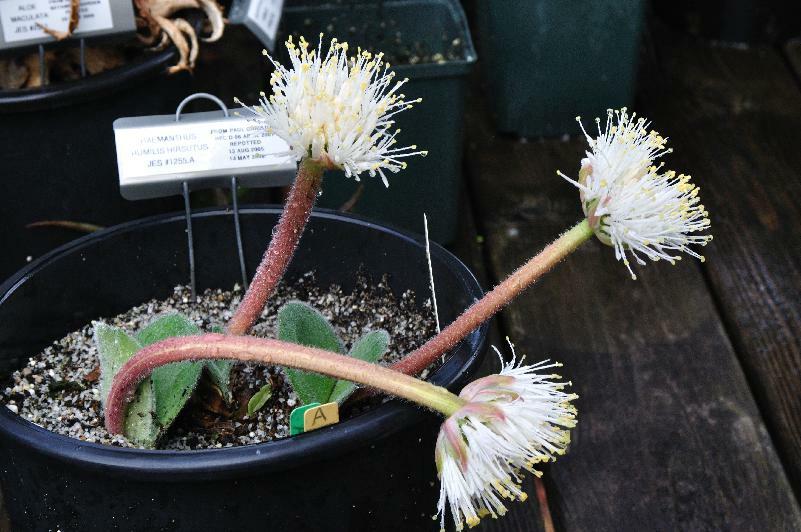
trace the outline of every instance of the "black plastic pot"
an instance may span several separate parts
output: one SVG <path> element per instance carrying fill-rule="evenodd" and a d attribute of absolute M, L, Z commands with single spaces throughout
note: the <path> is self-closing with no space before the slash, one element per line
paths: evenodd
<path fill-rule="evenodd" d="M 591 122 L 595 116 L 604 116 L 607 109 L 631 105 L 637 69 L 638 47 L 646 1 L 640 0 L 486 0 L 477 3 L 476 10 L 480 49 L 483 55 L 493 59 L 482 66 L 490 90 L 488 100 L 493 107 L 496 127 L 500 131 L 526 137 L 558 135 L 581 132 L 575 118 L 578 114 Z"/>
<path fill-rule="evenodd" d="M 181 99 L 191 92 L 192 78 L 188 73 L 166 76 L 166 69 L 177 61 L 177 54 L 171 50 L 156 54 L 146 54 L 141 61 L 80 80 L 40 88 L 0 92 L 0 159 L 3 163 L 0 196 L 4 200 L 0 212 L 0 250 L 0 281 L 25 265 L 27 257 L 36 257 L 81 234 L 70 230 L 49 228 L 26 229 L 26 225 L 39 221 L 64 220 L 86 222 L 107 226 L 144 216 L 176 210 L 181 207 L 177 198 L 132 202 L 124 200 L 119 193 L 112 122 L 119 117 L 173 112 Z"/>
<path fill-rule="evenodd" d="M 427 213 L 432 240 L 448 244 L 455 238 L 459 220 L 458 201 L 462 180 L 463 118 L 469 75 L 477 59 L 464 11 L 457 0 L 357 0 L 344 2 L 306 2 L 313 5 L 290 6 L 285 9 L 281 24 L 283 35 L 298 33 L 315 42 L 319 32 L 325 32 L 325 38 L 337 37 L 341 41 L 347 41 L 353 50 L 359 47 L 395 54 L 401 52 L 394 40 L 395 35 L 402 35 L 404 48 L 415 46 L 432 54 L 439 52 L 446 55 L 453 41 L 461 42 L 456 55 L 446 61 L 413 64 L 393 61 L 392 67 L 399 79 L 408 78 L 409 82 L 402 90 L 410 99 L 423 98 L 412 110 L 397 115 L 398 146 L 415 145 L 430 152 L 427 157 L 407 158 L 408 168 L 397 175 L 389 174 L 389 189 L 378 178 L 363 177 L 363 194 L 351 211 L 417 232 L 423 232 L 423 212 Z M 326 178 L 319 205 L 337 209 L 353 196 L 360 184 L 341 175 L 333 175 Z"/>
<path fill-rule="evenodd" d="M 18 530 L 314 530 L 434 530 L 433 514 L 438 488 L 433 457 L 434 438 L 441 418 L 396 399 L 332 427 L 273 442 L 237 448 L 185 452 L 124 449 L 85 443 L 46 431 L 0 407 L 0 481 L 12 522 Z M 0 361 L 6 374 L 49 343 L 97 317 L 115 315 L 150 298 L 167 296 L 175 285 L 188 282 L 184 218 L 170 214 L 128 223 L 74 241 L 32 263 L 0 287 Z M 375 277 L 389 272 L 392 290 L 414 289 L 422 301 L 429 290 L 423 243 L 419 238 L 356 218 L 323 211 L 314 213 L 288 277 L 316 268 L 319 282 L 352 285 L 360 263 Z M 209 211 L 194 215 L 198 287 L 231 287 L 239 277 L 232 217 L 224 211 Z M 441 319 L 446 323 L 483 293 L 470 271 L 447 250 L 431 245 Z M 479 328 L 460 344 L 430 380 L 456 390 L 477 370 L 483 357 L 486 327 Z M 252 273 L 280 211 L 275 208 L 247 208 L 241 212 L 247 261 Z"/>

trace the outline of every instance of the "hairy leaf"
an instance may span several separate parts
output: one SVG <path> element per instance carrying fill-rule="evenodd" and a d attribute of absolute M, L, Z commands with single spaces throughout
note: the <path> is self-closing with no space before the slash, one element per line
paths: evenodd
<path fill-rule="evenodd" d="M 152 373 L 151 378 L 155 397 L 156 411 L 159 422 L 165 429 L 170 426 L 186 403 L 197 385 L 205 362 L 184 361 L 170 364 L 157 368 Z M 137 338 L 143 347 L 171 337 L 194 335 L 199 334 L 201 330 L 190 320 L 179 313 L 170 313 L 157 318 L 137 334 Z"/>
<path fill-rule="evenodd" d="M 128 359 L 141 348 L 141 344 L 135 339 L 131 337 L 122 329 L 99 322 L 94 322 L 94 340 L 98 350 L 100 361 L 100 378 L 99 378 L 101 401 L 104 407 L 108 396 L 114 376 Z"/>
<path fill-rule="evenodd" d="M 278 326 L 277 336 L 281 340 L 311 347 L 315 347 L 339 353 L 344 353 L 344 347 L 337 334 L 322 314 L 310 306 L 300 301 L 289 301 L 278 312 Z M 315 402 L 326 403 L 334 387 L 336 380 L 328 376 L 287 368 L 286 372 L 294 390 L 303 404 Z"/>
<path fill-rule="evenodd" d="M 231 360 L 211 360 L 206 362 L 206 367 L 213 383 L 217 386 L 226 402 L 230 404 L 234 398 L 230 387 L 230 374 L 235 362 Z M 215 326 L 210 329 L 215 333 L 223 333 L 224 329 L 220 326 Z"/>
<path fill-rule="evenodd" d="M 94 337 L 100 360 L 100 386 L 101 400 L 104 406 L 114 377 L 125 362 L 142 347 L 140 343 L 121 329 L 99 322 L 94 322 Z M 159 435 L 160 426 L 157 420 L 155 398 L 152 386 L 151 379 L 145 379 L 138 387 L 135 397 L 128 407 L 124 429 L 125 436 L 131 441 L 138 445 L 146 447 L 153 447 Z"/>
<path fill-rule="evenodd" d="M 154 448 L 161 432 L 161 426 L 157 419 L 156 410 L 156 399 L 151 379 L 145 379 L 138 387 L 135 400 L 130 403 L 126 415 L 124 427 L 124 434 L 127 439 L 140 446 L 148 448 Z"/>
<path fill-rule="evenodd" d="M 187 336 L 200 334 L 200 329 L 188 318 L 176 312 L 161 315 L 157 317 L 141 330 L 136 335 L 138 341 L 143 347 L 171 337 Z"/>
<path fill-rule="evenodd" d="M 272 395 L 272 389 L 271 384 L 268 383 L 261 388 L 257 393 L 252 396 L 247 405 L 247 412 L 249 417 L 254 416 L 252 415 L 263 407 Z"/>
<path fill-rule="evenodd" d="M 383 330 L 375 330 L 367 333 L 356 341 L 349 352 L 349 356 L 372 363 L 375 363 L 387 351 L 390 339 L 389 334 Z M 337 402 L 341 404 L 356 390 L 356 383 L 339 379 L 336 383 L 327 402 Z"/>

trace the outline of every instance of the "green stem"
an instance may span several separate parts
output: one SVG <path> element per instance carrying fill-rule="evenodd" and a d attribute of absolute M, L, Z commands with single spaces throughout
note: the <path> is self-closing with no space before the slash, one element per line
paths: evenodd
<path fill-rule="evenodd" d="M 593 236 L 593 230 L 586 218 L 566 232 L 513 273 L 506 279 L 469 308 L 453 322 L 422 346 L 391 366 L 391 368 L 409 375 L 417 375 L 442 355 L 504 307 L 525 289 L 532 284 L 559 262 Z"/>
<path fill-rule="evenodd" d="M 446 389 L 384 367 L 340 354 L 281 341 L 247 336 L 234 336 L 215 334 L 170 338 L 143 348 L 126 362 L 115 377 L 106 403 L 105 418 L 107 428 L 111 434 L 122 433 L 128 403 L 133 396 L 139 383 L 157 367 L 186 360 L 212 360 L 225 359 L 291 367 L 356 382 L 414 402 L 448 416 L 464 406 L 464 401 Z"/>
<path fill-rule="evenodd" d="M 304 158 L 300 163 L 297 175 L 289 194 L 282 214 L 270 243 L 246 292 L 226 328 L 228 334 L 246 334 L 261 314 L 266 302 L 283 276 L 293 256 L 309 218 L 322 183 L 322 179 L 325 168 L 320 162 Z"/>

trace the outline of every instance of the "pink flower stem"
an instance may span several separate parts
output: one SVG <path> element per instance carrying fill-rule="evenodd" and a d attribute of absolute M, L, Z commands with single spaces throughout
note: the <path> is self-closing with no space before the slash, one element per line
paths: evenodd
<path fill-rule="evenodd" d="M 544 532 L 555 532 L 555 528 L 549 506 L 546 489 L 544 483 L 540 477 L 534 477 L 535 488 Z"/>
<path fill-rule="evenodd" d="M 312 211 L 315 201 L 320 189 L 325 166 L 316 161 L 305 159 L 300 163 L 295 181 L 292 186 L 283 211 L 267 249 L 249 287 L 226 328 L 226 333 L 239 335 L 246 334 L 260 315 L 268 299 L 283 276 L 293 256 Z"/>
<path fill-rule="evenodd" d="M 106 403 L 105 418 L 106 427 L 111 434 L 123 433 L 127 404 L 133 396 L 139 383 L 156 368 L 171 363 L 187 360 L 214 360 L 225 359 L 291 367 L 356 382 L 417 403 L 448 416 L 464 406 L 464 401 L 446 389 L 384 367 L 347 356 L 277 340 L 252 337 L 215 334 L 205 334 L 196 336 L 174 337 L 148 346 L 139 351 L 125 363 L 115 377 Z"/>
<path fill-rule="evenodd" d="M 393 369 L 409 375 L 415 375 L 421 372 L 438 358 L 504 307 L 524 290 L 591 237 L 594 233 L 587 220 L 584 219 L 553 242 L 464 312 L 453 322 L 422 346 L 391 366 Z"/>

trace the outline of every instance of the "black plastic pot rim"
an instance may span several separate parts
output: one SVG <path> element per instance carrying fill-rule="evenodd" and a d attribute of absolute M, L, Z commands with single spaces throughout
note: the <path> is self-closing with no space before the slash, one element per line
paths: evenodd
<path fill-rule="evenodd" d="M 100 97 L 108 96 L 141 81 L 161 74 L 166 75 L 169 66 L 177 61 L 178 51 L 174 45 L 170 45 L 167 49 L 157 53 L 143 50 L 143 59 L 97 74 L 71 81 L 34 88 L 11 90 L 0 90 L 0 114 L 34 111 L 57 108 L 85 102 Z M 187 19 L 197 32 L 201 31 L 203 19 L 199 13 L 188 13 Z"/>
<path fill-rule="evenodd" d="M 166 74 L 167 66 L 176 59 L 176 51 L 172 47 L 165 51 L 148 56 L 144 60 L 80 79 L 36 88 L 0 91 L 0 113 L 9 113 L 30 111 L 60 107 L 89 100 L 98 96 L 105 96 L 122 89 L 139 80 L 162 73 Z"/>
<path fill-rule="evenodd" d="M 330 459 L 353 450 L 367 446 L 371 442 L 388 437 L 418 420 L 421 416 L 434 414 L 398 399 L 392 399 L 369 411 L 320 430 L 259 444 L 216 449 L 180 451 L 125 448 L 86 442 L 49 431 L 0 406 L 0 432 L 31 450 L 81 468 L 143 480 L 176 481 L 234 477 L 255 471 L 281 471 L 302 464 Z M 171 213 L 128 222 L 78 238 L 38 258 L 0 285 L 0 306 L 17 287 L 62 254 L 70 253 L 112 236 L 165 222 L 184 221 L 184 213 Z M 359 216 L 316 208 L 311 216 L 318 219 L 347 220 L 352 223 L 385 232 L 394 237 L 419 244 L 423 239 L 408 232 L 377 224 Z M 488 324 L 483 324 L 462 342 L 470 342 L 470 356 L 455 373 L 454 382 L 458 380 L 483 352 Z M 436 384 L 442 375 L 459 364 L 459 360 L 450 358 L 428 378 Z M 258 213 L 281 214 L 282 208 L 272 207 L 242 207 L 241 214 Z M 438 244 L 431 242 L 432 256 L 444 254 L 448 259 L 461 264 L 459 260 Z M 196 219 L 220 214 L 220 209 L 206 209 L 193 213 L 191 218 Z M 466 280 L 481 294 L 480 284 L 465 266 Z"/>

